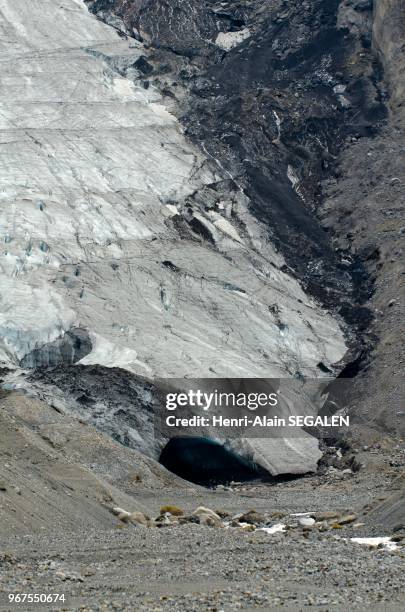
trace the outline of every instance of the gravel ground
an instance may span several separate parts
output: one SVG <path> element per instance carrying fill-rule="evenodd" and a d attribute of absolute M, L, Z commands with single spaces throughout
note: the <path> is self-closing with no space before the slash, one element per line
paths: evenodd
<path fill-rule="evenodd" d="M 303 479 L 273 486 L 255 485 L 236 487 L 229 491 L 221 490 L 190 494 L 180 493 L 175 500 L 187 513 L 203 502 L 215 510 L 233 513 L 254 509 L 259 512 L 288 514 L 273 517 L 272 523 L 285 523 L 291 527 L 284 532 L 269 534 L 262 531 L 244 532 L 239 527 L 219 528 L 195 524 L 149 528 L 126 524 L 118 520 L 112 529 L 90 529 L 67 532 L 3 537 L 0 558 L 0 610 L 28 610 L 32 608 L 7 604 L 8 593 L 65 593 L 66 603 L 35 607 L 42 610 L 136 610 L 142 611 L 175 610 L 232 610 L 275 609 L 300 610 L 309 606 L 321 610 L 401 610 L 405 602 L 403 596 L 405 548 L 400 543 L 396 550 L 365 546 L 350 541 L 351 537 L 392 535 L 392 530 L 371 523 L 358 508 L 386 501 L 388 477 L 382 471 L 371 479 L 367 471 L 354 477 L 337 474 Z M 346 512 L 355 508 L 358 516 L 356 522 L 323 532 L 315 528 L 305 530 L 291 513 L 339 510 Z M 160 503 L 168 503 L 168 495 L 143 497 L 142 503 L 158 510 Z"/>
<path fill-rule="evenodd" d="M 11 553 L 3 553 L 1 560 L 1 590 L 15 592 L 65 593 L 67 600 L 65 606 L 49 606 L 42 609 L 97 610 L 218 610 L 275 609 L 284 605 L 296 610 L 310 606 L 316 609 L 348 609 L 353 610 L 380 609 L 401 609 L 401 588 L 403 584 L 405 553 L 400 550 L 392 552 L 381 549 L 370 549 L 346 540 L 344 535 L 309 533 L 297 530 L 271 535 L 261 532 L 246 533 L 236 529 L 223 530 L 197 525 L 157 529 L 135 528 L 131 526 L 121 529 L 59 537 L 32 537 L 8 542 Z M 6 596 L 4 592 L 1 610 L 17 609 L 4 604 Z"/>
<path fill-rule="evenodd" d="M 387 439 L 368 447 L 354 446 L 338 460 L 331 455 L 339 469 L 328 467 L 325 474 L 273 484 L 255 483 L 207 490 L 178 479 L 159 466 L 92 429 L 37 402 L 15 395 L 2 400 L 0 416 L 0 611 L 29 610 L 161 610 L 204 611 L 269 609 L 298 610 L 311 606 L 320 610 L 403 610 L 402 593 L 405 555 L 404 538 L 393 552 L 352 543 L 350 537 L 392 536 L 397 525 L 404 524 L 399 532 L 405 539 L 404 452 L 402 445 Z M 277 534 L 196 524 L 143 527 L 124 522 L 112 513 L 113 506 L 157 517 L 163 504 L 176 504 L 188 515 L 200 505 L 233 515 L 253 509 L 267 517 L 270 524 L 285 522 L 290 529 Z M 330 521 L 324 532 L 318 524 L 306 531 L 293 513 L 317 513 L 326 511 L 357 515 L 354 520 L 335 529 Z M 32 606 L 8 604 L 9 593 L 64 593 L 67 602 Z M 356 474 L 346 468 L 353 455 L 362 467 Z"/>

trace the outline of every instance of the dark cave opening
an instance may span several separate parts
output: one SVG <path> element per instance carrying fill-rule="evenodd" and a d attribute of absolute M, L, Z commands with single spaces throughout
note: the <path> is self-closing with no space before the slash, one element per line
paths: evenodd
<path fill-rule="evenodd" d="M 159 461 L 166 469 L 187 481 L 210 488 L 220 485 L 228 485 L 233 482 L 238 483 L 255 482 L 265 484 L 276 484 L 280 482 L 286 482 L 306 477 L 308 475 L 285 474 L 278 476 L 271 476 L 268 472 L 252 461 L 227 448 L 217 441 L 208 438 L 187 436 L 182 437 L 178 436 L 170 439 L 160 454 Z"/>
<path fill-rule="evenodd" d="M 175 437 L 169 440 L 160 455 L 159 462 L 170 471 L 184 479 L 199 485 L 210 487 L 221 484 L 226 485 L 232 482 L 246 482 L 269 477 L 261 468 L 251 461 L 228 449 L 214 440 L 208 438 L 187 436 L 185 437 Z"/>

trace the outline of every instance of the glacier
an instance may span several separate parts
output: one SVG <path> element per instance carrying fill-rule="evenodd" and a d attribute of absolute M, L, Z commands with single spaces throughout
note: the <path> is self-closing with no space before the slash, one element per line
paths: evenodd
<path fill-rule="evenodd" d="M 229 178 L 216 161 L 188 141 L 172 109 L 164 106 L 161 95 L 153 85 L 146 88 L 144 75 L 134 65 L 146 53 L 142 42 L 121 37 L 117 30 L 97 20 L 80 0 L 0 0 L 0 133 L 0 230 L 1 234 L 0 365 L 16 372 L 26 370 L 26 357 L 36 351 L 42 351 L 74 329 L 86 330 L 91 341 L 89 351 L 78 363 L 121 368 L 146 379 L 201 377 L 324 377 L 318 363 L 333 372 L 347 351 L 344 325 L 303 290 L 271 242 L 267 228 L 253 217 L 243 190 L 223 191 Z M 265 441 L 260 442 L 260 461 L 274 474 L 292 470 L 301 473 L 315 469 L 320 453 L 317 440 L 303 432 L 302 438 L 276 442 L 285 449 L 273 448 Z M 207 189 L 218 194 L 214 204 L 205 201 Z M 62 352 L 55 351 L 57 366 Z"/>

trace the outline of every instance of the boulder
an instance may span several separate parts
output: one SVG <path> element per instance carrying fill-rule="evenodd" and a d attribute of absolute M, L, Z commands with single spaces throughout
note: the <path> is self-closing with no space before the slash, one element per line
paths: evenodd
<path fill-rule="evenodd" d="M 201 513 L 203 514 L 198 515 L 200 525 L 204 525 L 212 527 L 216 527 L 220 528 L 224 526 L 221 520 L 218 516 L 213 516 L 210 514 L 205 514 Z"/>
<path fill-rule="evenodd" d="M 212 518 L 220 520 L 219 516 L 216 512 L 209 508 L 203 506 L 199 506 L 192 514 L 195 516 L 211 516 Z"/>
<path fill-rule="evenodd" d="M 193 513 L 193 516 L 198 518 L 200 524 L 205 525 L 217 527 L 223 527 L 222 521 L 219 515 L 211 509 L 203 506 L 199 506 Z"/>
<path fill-rule="evenodd" d="M 178 521 L 180 525 L 190 523 L 199 524 L 200 522 L 199 518 L 198 516 L 190 515 L 185 515 L 187 516 L 183 516 L 179 517 Z"/>
<path fill-rule="evenodd" d="M 311 517 L 300 517 L 298 521 L 299 525 L 305 528 L 312 527 L 313 527 L 315 523 L 315 519 L 314 519 Z"/>
<path fill-rule="evenodd" d="M 135 524 L 142 525 L 140 526 L 148 527 L 150 524 L 150 519 L 148 516 L 141 512 L 134 512 L 130 514 L 129 521 Z"/>
<path fill-rule="evenodd" d="M 282 511 L 274 511 L 276 512 L 272 512 L 270 516 L 273 519 L 280 519 L 285 517 L 286 515 L 287 517 L 287 513 Z"/>
<path fill-rule="evenodd" d="M 340 517 L 337 522 L 341 525 L 344 525 L 352 523 L 357 519 L 357 515 L 353 513 L 352 514 L 348 514 Z"/>
<path fill-rule="evenodd" d="M 244 525 L 240 526 L 240 530 L 244 532 L 252 532 L 256 530 L 256 526 L 252 524 L 246 524 L 248 525 Z"/>
<path fill-rule="evenodd" d="M 131 514 L 131 513 L 119 507 L 116 507 L 112 508 L 112 513 L 116 516 L 123 522 L 127 522 L 130 520 Z"/>
<path fill-rule="evenodd" d="M 265 524 L 267 522 L 267 518 L 265 515 L 254 510 L 251 510 L 246 513 L 240 516 L 239 521 L 242 523 L 248 523 L 252 525 L 256 525 L 256 526 Z"/>
<path fill-rule="evenodd" d="M 230 513 L 224 510 L 216 510 L 215 512 L 221 519 L 225 519 L 230 517 Z"/>
<path fill-rule="evenodd" d="M 178 507 L 174 505 L 165 505 L 160 508 L 160 514 L 163 514 L 168 513 L 174 516 L 180 516 L 184 515 L 184 511 Z"/>
<path fill-rule="evenodd" d="M 154 521 L 154 525 L 158 527 L 172 526 L 175 525 L 179 524 L 177 519 L 172 518 L 170 514 L 166 513 L 162 515 L 159 515 Z"/>
<path fill-rule="evenodd" d="M 327 521 L 335 519 L 341 516 L 341 512 L 337 511 L 321 511 L 319 512 L 314 512 L 314 513 L 310 515 L 318 522 Z"/>

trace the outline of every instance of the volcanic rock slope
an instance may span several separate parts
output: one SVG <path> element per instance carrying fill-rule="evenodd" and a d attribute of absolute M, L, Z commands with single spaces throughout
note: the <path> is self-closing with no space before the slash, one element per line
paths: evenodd
<path fill-rule="evenodd" d="M 91 7 L 109 26 L 89 14 L 82 0 L 45 1 L 0 0 L 2 77 L 0 171 L 1 223 L 4 245 L 1 255 L 0 356 L 9 380 L 85 417 L 126 443 L 153 455 L 151 444 L 150 383 L 157 377 L 210 376 L 321 377 L 334 371 L 371 317 L 362 303 L 370 290 L 361 262 L 336 248 L 313 214 L 320 196 L 320 181 L 329 172 L 340 145 L 352 134 L 370 136 L 384 114 L 370 51 L 370 11 L 358 8 L 354 35 L 339 25 L 339 2 L 283 3 L 244 2 L 230 5 L 207 2 L 92 2 Z M 314 469 L 319 455 L 316 441 L 307 437 L 293 445 L 289 470 L 300 472 Z M 268 446 L 263 451 L 274 474 L 284 471 Z M 364 54 L 358 65 L 351 59 Z"/>

